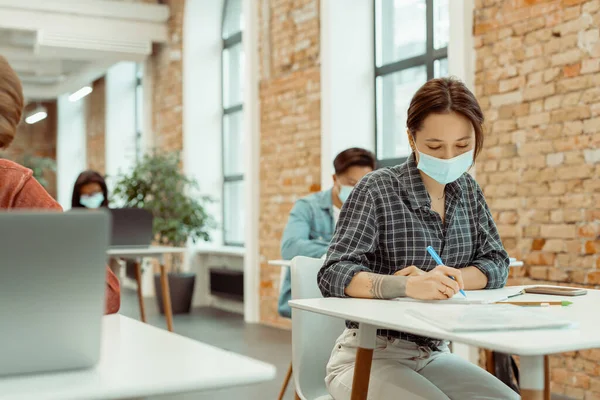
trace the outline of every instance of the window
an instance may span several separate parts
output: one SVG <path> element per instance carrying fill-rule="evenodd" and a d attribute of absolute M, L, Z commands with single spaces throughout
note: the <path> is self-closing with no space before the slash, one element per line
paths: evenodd
<path fill-rule="evenodd" d="M 243 25 L 241 0 L 225 0 L 224 5 L 222 28 L 223 49 L 222 56 L 222 92 L 223 114 L 222 129 L 223 167 L 223 238 L 226 245 L 244 246 L 244 223 L 245 219 L 244 198 L 244 180 L 243 157 L 244 136 L 243 127 L 243 109 L 244 55 L 242 45 L 242 35 Z"/>
<path fill-rule="evenodd" d="M 136 157 L 136 161 L 140 160 L 143 154 L 142 142 L 143 132 L 143 105 L 144 101 L 143 86 L 143 64 L 136 64 L 136 77 L 135 100 L 135 122 L 136 136 L 135 143 Z"/>
<path fill-rule="evenodd" d="M 407 110 L 413 95 L 427 80 L 448 75 L 449 9 L 449 0 L 375 0 L 375 60 L 376 154 L 381 166 L 395 165 L 404 161 L 411 152 L 406 133 Z"/>

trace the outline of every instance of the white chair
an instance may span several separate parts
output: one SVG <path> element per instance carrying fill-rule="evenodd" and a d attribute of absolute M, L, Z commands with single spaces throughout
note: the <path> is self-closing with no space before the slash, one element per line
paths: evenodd
<path fill-rule="evenodd" d="M 303 400 L 321 400 L 332 399 L 327 390 L 324 382 L 326 365 L 330 356 L 336 340 L 345 328 L 343 320 L 292 308 L 292 368 L 297 397 Z M 317 274 L 323 264 L 323 260 L 304 257 L 296 257 L 292 260 L 291 271 L 292 299 L 299 299 L 318 298 L 322 296 L 317 284 Z"/>

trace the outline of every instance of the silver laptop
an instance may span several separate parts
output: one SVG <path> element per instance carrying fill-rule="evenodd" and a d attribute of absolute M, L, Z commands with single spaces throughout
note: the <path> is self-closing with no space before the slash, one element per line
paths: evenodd
<path fill-rule="evenodd" d="M 29 212 L 0 212 L 0 225 L 2 229 L 0 240 L 1 273 L 0 278 L 0 375 L 43 372 L 91 367 L 99 361 L 102 317 L 104 310 L 106 254 L 109 242 L 110 214 L 104 211 L 75 211 L 67 213 Z"/>

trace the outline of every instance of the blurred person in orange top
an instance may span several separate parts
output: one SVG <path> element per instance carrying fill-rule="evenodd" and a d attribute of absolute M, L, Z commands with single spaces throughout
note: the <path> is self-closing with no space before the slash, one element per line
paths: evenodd
<path fill-rule="evenodd" d="M 42 209 L 62 211 L 61 207 L 47 192 L 38 181 L 34 178 L 31 170 L 9 160 L 0 159 L 0 209 Z M 0 55 L 0 149 L 6 149 L 14 139 L 18 124 L 20 123 L 24 107 L 24 99 L 22 87 L 20 80 L 13 69 L 4 58 Z M 117 313 L 120 306 L 120 292 L 119 283 L 113 272 L 107 266 L 106 271 L 106 293 L 105 314 Z"/>

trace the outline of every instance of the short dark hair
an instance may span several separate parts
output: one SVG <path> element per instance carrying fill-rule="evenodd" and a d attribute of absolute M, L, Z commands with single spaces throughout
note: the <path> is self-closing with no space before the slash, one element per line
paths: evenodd
<path fill-rule="evenodd" d="M 343 151 L 336 156 L 333 162 L 335 173 L 337 175 L 345 173 L 348 169 L 354 166 L 362 166 L 369 167 L 375 171 L 376 165 L 376 159 L 374 154 L 366 149 L 354 147 L 355 148 L 350 148 Z"/>
<path fill-rule="evenodd" d="M 104 200 L 101 205 L 101 207 L 108 207 L 108 191 L 107 186 L 105 180 L 102 175 L 95 171 L 91 170 L 86 170 L 79 175 L 75 183 L 72 196 L 72 208 L 83 208 L 84 206 L 80 203 L 81 195 L 81 188 L 86 185 L 91 183 L 95 183 L 99 184 L 102 190 L 104 196 Z"/>
<path fill-rule="evenodd" d="M 422 128 L 423 121 L 431 114 L 444 114 L 455 112 L 462 115 L 470 120 L 475 132 L 475 139 L 474 158 L 476 158 L 483 147 L 484 135 L 483 131 L 484 115 L 476 98 L 470 90 L 460 80 L 453 78 L 439 78 L 430 80 L 421 87 L 413 97 L 408 110 L 407 125 L 409 131 L 414 137 L 418 131 Z"/>

